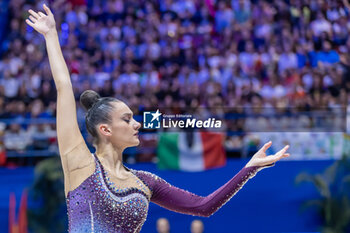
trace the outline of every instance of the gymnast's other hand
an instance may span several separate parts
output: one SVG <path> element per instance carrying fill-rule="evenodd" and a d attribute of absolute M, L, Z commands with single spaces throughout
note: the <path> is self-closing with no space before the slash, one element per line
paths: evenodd
<path fill-rule="evenodd" d="M 54 17 L 50 9 L 44 4 L 43 3 L 43 7 L 46 13 L 47 14 L 45 14 L 41 12 L 36 12 L 31 9 L 28 11 L 30 14 L 29 19 L 26 19 L 26 23 L 35 29 L 36 31 L 45 36 L 52 32 L 56 31 L 56 25 Z"/>
<path fill-rule="evenodd" d="M 289 147 L 289 145 L 286 146 L 275 154 L 273 155 L 266 156 L 266 151 L 272 144 L 272 142 L 270 141 L 267 143 L 256 153 L 254 155 L 251 159 L 246 165 L 245 167 L 256 166 L 264 166 L 275 163 L 276 162 L 283 158 L 289 157 L 290 155 L 289 153 L 285 153 Z"/>

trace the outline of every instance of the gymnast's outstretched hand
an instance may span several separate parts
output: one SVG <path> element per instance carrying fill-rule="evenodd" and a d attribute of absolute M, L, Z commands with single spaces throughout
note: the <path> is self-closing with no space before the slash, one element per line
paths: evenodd
<path fill-rule="evenodd" d="M 40 11 L 36 12 L 30 9 L 28 12 L 30 13 L 29 19 L 26 19 L 26 23 L 32 27 L 38 32 L 44 36 L 45 36 L 51 31 L 57 30 L 56 29 L 56 25 L 54 17 L 50 9 L 44 4 L 43 3 L 43 7 L 46 13 L 47 14 L 45 14 L 41 12 Z"/>
<path fill-rule="evenodd" d="M 246 165 L 245 167 L 256 166 L 264 166 L 275 163 L 276 162 L 283 158 L 289 157 L 290 155 L 289 153 L 285 153 L 289 147 L 289 145 L 286 146 L 275 154 L 273 155 L 266 156 L 266 151 L 272 144 L 272 142 L 270 141 L 267 143 L 256 153 L 254 155 L 251 159 Z"/>

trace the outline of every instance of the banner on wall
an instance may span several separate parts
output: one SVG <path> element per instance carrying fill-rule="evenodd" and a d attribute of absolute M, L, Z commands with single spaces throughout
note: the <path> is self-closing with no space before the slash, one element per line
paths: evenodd
<path fill-rule="evenodd" d="M 292 155 L 285 159 L 294 160 L 328 159 L 340 159 L 344 153 L 345 154 L 349 155 L 350 147 L 350 135 L 342 132 L 256 132 L 254 133 L 248 133 L 245 138 L 244 143 L 245 147 L 252 144 L 257 144 L 259 149 L 267 142 L 271 140 L 272 144 L 266 153 L 271 154 L 276 153 L 286 145 L 290 145 L 288 152 Z"/>

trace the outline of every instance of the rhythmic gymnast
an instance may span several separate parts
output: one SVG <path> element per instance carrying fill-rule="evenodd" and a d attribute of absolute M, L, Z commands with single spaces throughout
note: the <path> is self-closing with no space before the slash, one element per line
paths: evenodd
<path fill-rule="evenodd" d="M 266 143 L 234 177 L 221 187 L 206 197 L 199 196 L 171 185 L 157 175 L 144 171 L 130 169 L 123 165 L 123 152 L 126 148 L 139 145 L 138 131 L 140 127 L 140 123 L 134 120 L 132 111 L 125 103 L 117 99 L 108 97 L 101 98 L 95 91 L 87 90 L 80 95 L 80 102 L 87 109 L 86 118 L 86 125 L 87 129 L 94 139 L 93 145 L 97 150 L 93 155 L 87 147 L 79 129 L 76 117 L 76 105 L 69 73 L 63 57 L 58 38 L 54 16 L 47 6 L 43 5 L 45 13 L 29 10 L 30 16 L 25 22 L 45 37 L 50 66 L 57 91 L 57 132 L 59 151 L 63 168 L 66 200 L 68 210 L 69 232 L 140 232 L 147 216 L 150 201 L 170 210 L 191 215 L 209 217 L 234 196 L 250 178 L 263 168 L 274 166 L 275 162 L 290 155 L 286 152 L 289 146 L 286 146 L 274 155 L 266 156 L 266 150 L 271 146 L 272 142 Z"/>

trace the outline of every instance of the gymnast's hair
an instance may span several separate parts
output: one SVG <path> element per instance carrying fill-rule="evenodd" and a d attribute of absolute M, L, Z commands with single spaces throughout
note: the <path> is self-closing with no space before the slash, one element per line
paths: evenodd
<path fill-rule="evenodd" d="M 92 135 L 94 140 L 94 144 L 98 143 L 99 138 L 96 127 L 99 124 L 103 123 L 107 123 L 112 124 L 112 117 L 111 117 L 114 107 L 111 103 L 114 102 L 121 102 L 118 99 L 110 97 L 100 97 L 99 94 L 92 90 L 86 90 L 81 94 L 80 98 L 80 102 L 87 112 L 85 117 L 85 121 L 88 132 Z"/>

